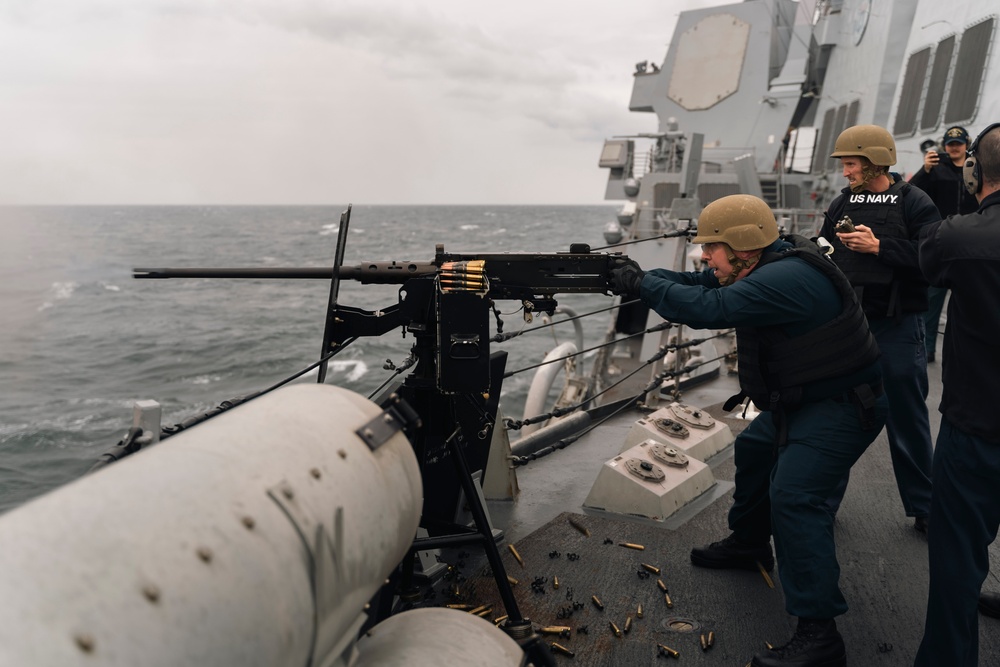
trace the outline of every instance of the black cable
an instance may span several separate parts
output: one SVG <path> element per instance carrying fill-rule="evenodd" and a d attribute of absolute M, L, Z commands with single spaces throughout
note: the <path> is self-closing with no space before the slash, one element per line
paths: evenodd
<path fill-rule="evenodd" d="M 519 331 L 505 334 L 499 333 L 489 340 L 493 342 L 501 343 L 521 335 L 571 321 L 617 309 L 638 302 L 639 298 L 630 301 L 621 303 L 601 309 L 559 320 L 555 320 L 529 329 L 523 328 Z"/>
<path fill-rule="evenodd" d="M 161 442 L 169 437 L 198 424 L 202 423 L 239 405 L 243 404 L 277 389 L 311 371 L 338 354 L 358 338 L 354 337 L 349 339 L 332 351 L 298 372 L 265 389 L 244 396 L 232 398 L 224 401 L 214 408 L 206 412 L 196 415 L 176 424 L 162 428 L 160 438 Z"/>
<path fill-rule="evenodd" d="M 369 395 L 368 398 L 370 400 L 384 388 L 394 379 L 400 375 L 403 372 L 409 368 L 416 362 L 416 358 L 411 354 L 407 359 L 403 361 L 399 367 L 395 369 L 395 372 Z"/>
<path fill-rule="evenodd" d="M 674 325 L 668 322 L 646 329 L 646 330 L 618 338 L 561 357 L 529 366 L 505 373 L 503 377 L 505 379 L 519 373 L 538 368 L 542 366 L 566 360 L 586 353 L 595 350 L 610 346 L 622 341 L 641 336 L 668 328 Z"/>
<path fill-rule="evenodd" d="M 659 235 L 612 244 L 601 247 L 591 248 L 592 253 L 593 252 L 634 244 L 650 241 L 691 235 L 697 230 L 691 229 L 686 229 L 673 232 L 666 232 Z"/>

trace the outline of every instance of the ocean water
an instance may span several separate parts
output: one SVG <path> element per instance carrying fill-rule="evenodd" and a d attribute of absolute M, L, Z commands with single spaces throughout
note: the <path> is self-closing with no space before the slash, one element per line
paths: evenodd
<path fill-rule="evenodd" d="M 308 207 L 125 207 L 0 207 L 0 473 L 0 513 L 81 476 L 129 430 L 134 400 L 152 399 L 162 403 L 164 425 L 176 423 L 229 399 L 271 386 L 314 362 L 319 356 L 330 284 L 320 280 L 133 280 L 134 267 L 203 267 L 332 266 L 343 206 Z M 349 227 L 345 265 L 370 260 L 431 260 L 438 242 L 451 252 L 566 252 L 572 241 L 603 245 L 603 227 L 616 213 L 611 206 L 354 206 Z M 392 374 L 382 368 L 387 358 L 398 364 L 406 358 L 413 338 L 396 330 L 376 338 L 361 338 L 333 360 L 326 381 L 368 395 Z M 573 339 L 573 326 L 564 324 L 527 334 L 491 348 L 509 351 L 508 371 L 538 363 L 558 343 Z M 396 303 L 398 286 L 344 282 L 341 287 L 339 303 L 372 310 Z M 500 401 L 506 415 L 520 418 L 533 371 L 508 377 Z M 582 314 L 610 305 L 603 295 L 561 295 L 558 301 Z M 607 313 L 583 319 L 586 345 L 599 343 L 607 327 Z M 524 328 L 517 301 L 499 301 L 506 332 Z M 315 370 L 299 381 L 316 382 Z"/>

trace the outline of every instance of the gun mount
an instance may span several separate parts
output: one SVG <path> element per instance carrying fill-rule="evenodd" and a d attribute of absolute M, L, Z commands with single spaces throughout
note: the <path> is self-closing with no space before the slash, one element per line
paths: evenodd
<path fill-rule="evenodd" d="M 419 417 L 408 434 L 417 457 L 425 490 L 420 522 L 428 537 L 417 537 L 389 586 L 385 587 L 375 610 L 375 621 L 390 615 L 393 594 L 411 595 L 417 551 L 471 544 L 483 547 L 509 618 L 504 629 L 523 644 L 533 644 L 530 621 L 520 615 L 498 550 L 490 522 L 475 485 L 473 471 L 485 471 L 497 413 L 507 353 L 490 353 L 490 311 L 496 316 L 498 333 L 503 331 L 495 300 L 521 300 L 526 321 L 538 312 L 553 313 L 557 305 L 555 295 L 562 293 L 609 293 L 609 273 L 620 254 L 594 253 L 587 244 L 573 244 L 568 253 L 449 253 L 439 244 L 432 262 L 390 261 L 364 262 L 354 266 L 342 265 L 350 208 L 342 216 L 334 267 L 298 268 L 136 268 L 134 278 L 319 279 L 332 281 L 321 357 L 327 360 L 360 336 L 378 336 L 398 327 L 413 335 L 414 370 L 402 381 L 388 387 L 374 400 L 382 405 L 403 400 Z M 339 304 L 337 298 L 341 280 L 354 280 L 364 284 L 398 284 L 398 302 L 381 309 L 367 310 Z M 456 509 L 464 504 L 472 516 L 475 529 L 456 523 Z M 551 660 L 547 654 L 535 654 L 541 665 Z M 319 382 L 323 383 L 325 367 L 321 367 Z"/>

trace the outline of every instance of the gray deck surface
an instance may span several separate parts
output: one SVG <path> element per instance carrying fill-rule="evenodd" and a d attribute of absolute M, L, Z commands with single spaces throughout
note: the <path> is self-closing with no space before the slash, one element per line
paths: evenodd
<path fill-rule="evenodd" d="M 715 571 L 692 567 L 689 560 L 690 548 L 726 537 L 734 471 L 731 446 L 710 460 L 718 485 L 663 524 L 584 510 L 582 504 L 602 463 L 613 456 L 635 416 L 604 425 L 568 448 L 517 470 L 521 493 L 516 502 L 489 502 L 493 523 L 506 531 L 501 548 L 508 574 L 520 580 L 513 589 L 522 614 L 539 625 L 566 625 L 574 628 L 571 638 L 553 638 L 575 652 L 575 658 L 557 656 L 557 662 L 584 665 L 661 665 L 656 645 L 662 643 L 680 652 L 680 663 L 691 665 L 745 665 L 765 643 L 783 644 L 794 630 L 794 620 L 786 614 L 776 570 L 773 574 L 775 589 L 770 589 L 759 572 Z M 927 579 L 926 540 L 905 517 L 894 480 L 884 431 L 853 469 L 851 482 L 835 524 L 838 554 L 842 570 L 841 585 L 851 610 L 837 621 L 846 642 L 850 665 L 910 665 L 923 632 Z M 471 555 L 463 571 L 469 579 L 461 585 L 473 601 L 503 609 L 490 576 L 484 576 L 482 559 Z M 1000 620 L 980 617 L 980 665 L 1000 665 Z M 704 407 L 739 430 L 741 424 L 722 415 L 715 392 L 729 392 L 719 386 L 688 392 L 683 402 Z M 932 435 L 936 436 L 939 421 L 940 365 L 930 366 Z M 668 609 L 654 577 L 642 578 L 637 574 L 642 562 L 660 567 L 675 606 Z M 1000 549 L 995 544 L 991 551 L 994 568 L 985 586 L 1000 591 Z M 617 639 L 608 625 L 613 620 L 621 630 L 628 615 L 633 615 L 632 632 Z M 715 646 L 703 653 L 698 642 L 701 631 L 714 630 Z M 588 539 L 568 523 L 570 513 L 592 530 Z M 689 621 L 695 630 L 684 633 L 669 628 L 671 620 Z M 514 543 L 526 565 L 522 569 L 505 543 Z M 531 581 L 545 577 L 544 594 L 532 590 Z M 567 619 L 557 617 L 575 602 L 583 604 Z M 644 544 L 644 552 L 620 547 L 620 541 Z M 601 612 L 590 601 L 596 594 L 606 607 Z M 644 619 L 635 618 L 638 603 L 644 606 Z M 558 592 L 551 587 L 554 575 L 561 581 Z"/>

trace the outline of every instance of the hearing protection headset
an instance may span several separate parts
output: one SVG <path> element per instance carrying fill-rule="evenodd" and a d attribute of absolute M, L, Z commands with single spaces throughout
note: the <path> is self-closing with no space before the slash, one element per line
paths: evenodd
<path fill-rule="evenodd" d="M 979 193 L 982 188 L 982 171 L 975 154 L 976 154 L 980 140 L 991 131 L 1000 127 L 1000 123 L 993 123 L 981 132 L 969 148 L 963 170 L 963 179 L 966 189 L 970 194 L 975 195 Z"/>

